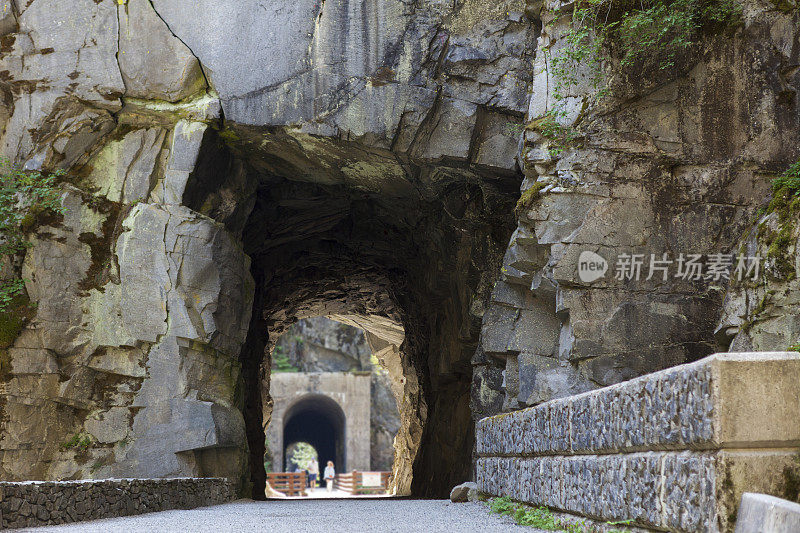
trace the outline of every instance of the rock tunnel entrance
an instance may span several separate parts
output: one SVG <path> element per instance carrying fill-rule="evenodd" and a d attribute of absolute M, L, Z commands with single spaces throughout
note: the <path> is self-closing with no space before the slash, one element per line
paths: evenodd
<path fill-rule="evenodd" d="M 333 461 L 340 471 L 346 471 L 348 467 L 345 454 L 345 428 L 346 422 L 344 413 L 335 401 L 322 395 L 309 395 L 298 401 L 287 411 L 283 425 L 283 457 L 287 458 L 287 449 L 293 444 L 300 442 L 305 442 L 313 446 L 317 452 L 320 465 L 324 465 L 329 461 Z"/>
<path fill-rule="evenodd" d="M 305 449 L 288 451 L 298 439 L 318 449 L 320 461 L 332 461 L 338 471 L 391 471 L 395 453 L 393 443 L 400 424 L 397 402 L 403 399 L 403 381 L 399 353 L 404 337 L 401 327 L 384 320 L 378 333 L 391 339 L 391 344 L 380 346 L 375 339 L 370 343 L 364 329 L 353 325 L 358 318 L 337 316 L 338 320 L 322 317 L 301 320 L 280 337 L 272 351 L 269 390 L 263 390 L 272 400 L 271 412 L 265 412 L 265 419 L 270 419 L 266 432 L 266 472 L 294 471 L 294 464 L 303 468 L 307 462 Z M 367 324 L 374 330 L 377 326 L 377 321 L 373 319 Z M 394 364 L 391 374 L 386 367 L 387 362 Z"/>
<path fill-rule="evenodd" d="M 251 322 L 241 355 L 244 415 L 250 458 L 250 480 L 254 498 L 263 498 L 265 434 L 271 412 L 269 355 L 278 338 L 297 320 L 324 315 L 365 329 L 374 352 L 385 350 L 386 366 L 394 369 L 401 423 L 396 442 L 393 481 L 396 494 L 443 495 L 454 485 L 471 477 L 474 423 L 470 409 L 471 364 L 477 348 L 482 316 L 514 225 L 513 210 L 522 176 L 515 170 L 490 172 L 458 162 L 420 167 L 402 160 L 388 150 L 368 149 L 359 143 L 299 134 L 288 130 L 239 127 L 220 132 L 209 127 L 203 137 L 199 157 L 182 198 L 188 207 L 209 215 L 240 237 L 256 284 Z"/>

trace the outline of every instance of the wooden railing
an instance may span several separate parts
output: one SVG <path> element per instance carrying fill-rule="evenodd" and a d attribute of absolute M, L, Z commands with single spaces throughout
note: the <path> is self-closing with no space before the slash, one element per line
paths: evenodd
<path fill-rule="evenodd" d="M 334 482 L 334 487 L 338 490 L 350 493 L 351 495 L 368 494 L 383 494 L 388 491 L 389 481 L 391 472 L 373 472 L 353 471 L 349 473 L 337 475 Z"/>
<path fill-rule="evenodd" d="M 279 492 L 283 493 L 287 496 L 307 496 L 306 489 L 307 480 L 305 472 L 299 472 L 297 473 L 267 473 L 267 480 L 273 489 Z"/>

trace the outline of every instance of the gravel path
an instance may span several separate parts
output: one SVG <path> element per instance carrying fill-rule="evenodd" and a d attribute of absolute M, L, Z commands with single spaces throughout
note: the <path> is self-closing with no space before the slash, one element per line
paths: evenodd
<path fill-rule="evenodd" d="M 50 526 L 24 530 L 38 533 L 49 532 L 107 532 L 202 532 L 263 531 L 271 533 L 290 533 L 324 531 L 365 533 L 372 532 L 422 533 L 441 532 L 474 532 L 485 533 L 516 532 L 537 533 L 535 529 L 518 526 L 505 517 L 490 514 L 486 506 L 478 503 L 452 503 L 448 500 L 383 499 L 379 500 L 291 500 L 260 502 L 241 500 L 227 504 L 190 510 L 176 510 L 57 526 Z"/>

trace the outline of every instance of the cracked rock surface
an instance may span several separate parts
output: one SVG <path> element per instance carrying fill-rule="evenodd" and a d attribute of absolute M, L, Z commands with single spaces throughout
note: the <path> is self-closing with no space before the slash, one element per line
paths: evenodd
<path fill-rule="evenodd" d="M 3 265 L 3 277 L 23 276 L 36 311 L 0 354 L 0 478 L 5 479 L 62 479 L 119 476 L 227 476 L 246 494 L 263 495 L 264 426 L 269 422 L 269 348 L 291 323 L 316 315 L 334 315 L 365 330 L 369 343 L 389 367 L 389 385 L 401 411 L 394 480 L 399 493 L 442 494 L 469 475 L 473 436 L 469 409 L 470 359 L 477 345 L 481 314 L 512 228 L 511 213 L 521 178 L 517 162 L 518 130 L 527 107 L 536 25 L 522 15 L 523 4 L 509 0 L 487 9 L 481 3 L 405 2 L 326 3 L 200 2 L 188 13 L 182 2 L 161 0 L 97 1 L 74 4 L 34 0 L 0 4 L 0 148 L 11 161 L 28 169 L 69 171 L 61 186 L 66 215 L 41 221 L 30 231 L 31 249 Z"/>
<path fill-rule="evenodd" d="M 741 26 L 703 40 L 681 67 L 667 74 L 612 63 L 617 93 L 600 105 L 591 104 L 590 87 L 581 85 L 568 94 L 564 125 L 581 129 L 577 141 L 557 151 L 534 123 L 553 107 L 553 83 L 545 58 L 563 48 L 567 17 L 556 16 L 560 2 L 393 0 L 355 2 L 200 0 L 189 10 L 178 0 L 19 0 L 0 2 L 0 154 L 25 169 L 69 171 L 59 187 L 66 214 L 39 220 L 29 231 L 30 249 L 0 264 L 2 278 L 22 277 L 35 312 L 0 350 L 0 479 L 63 479 L 117 476 L 229 476 L 246 495 L 263 495 L 264 428 L 269 422 L 269 349 L 292 324 L 307 317 L 335 315 L 363 328 L 386 364 L 400 413 L 393 482 L 400 494 L 442 495 L 471 476 L 474 419 L 605 385 L 729 348 L 781 349 L 796 336 L 794 283 L 785 270 L 762 286 L 728 289 L 727 282 L 601 280 L 585 284 L 575 276 L 579 254 L 587 248 L 613 262 L 620 253 L 705 253 L 772 248 L 775 213 L 759 219 L 768 229 L 744 239 L 759 206 L 769 200 L 770 182 L 798 158 L 798 35 L 796 19 L 761 0 L 744 1 Z M 796 232 L 783 232 L 784 258 L 796 261 Z"/>
<path fill-rule="evenodd" d="M 538 41 L 523 149 L 525 178 L 517 211 L 517 227 L 505 254 L 500 282 L 495 286 L 491 304 L 483 316 L 481 350 L 475 358 L 472 406 L 474 417 L 520 408 L 610 384 L 726 350 L 783 350 L 797 341 L 795 281 L 768 275 L 728 293 L 727 278 L 688 280 L 677 277 L 679 254 L 727 254 L 761 255 L 764 259 L 780 228 L 777 213 L 760 218 L 761 244 L 740 239 L 749 231 L 758 209 L 770 200 L 770 182 L 799 158 L 796 143 L 800 122 L 796 98 L 799 85 L 796 20 L 765 2 L 743 2 L 742 23 L 724 34 L 707 34 L 672 68 L 663 71 L 645 60 L 626 67 L 613 58 L 608 63 L 609 95 L 597 101 L 589 65 L 578 65 L 575 76 L 583 81 L 560 89 L 564 98 L 556 99 L 557 81 L 549 64 L 565 52 L 569 18 L 558 13 L 567 4 L 551 0 L 537 7 L 543 26 Z M 601 255 L 608 263 L 606 275 L 590 283 L 578 277 L 578 258 L 586 251 Z M 576 131 L 577 139 L 562 146 L 538 126 L 548 112 L 558 112 L 561 131 Z M 617 277 L 617 260 L 624 254 L 642 254 L 641 278 Z M 791 230 L 773 255 L 786 258 L 795 272 L 797 231 Z M 673 262 L 665 279 L 660 272 L 647 281 L 652 253 L 659 260 L 667 253 Z M 763 265 L 762 274 L 776 261 L 774 256 Z"/>

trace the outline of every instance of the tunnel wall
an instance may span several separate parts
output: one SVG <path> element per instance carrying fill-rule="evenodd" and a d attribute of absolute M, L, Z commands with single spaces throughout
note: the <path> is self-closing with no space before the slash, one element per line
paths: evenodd
<path fill-rule="evenodd" d="M 273 467 L 278 471 L 283 471 L 278 465 L 285 465 L 283 450 L 288 443 L 283 442 L 284 429 L 295 407 L 302 403 L 308 404 L 318 398 L 334 402 L 344 415 L 344 453 L 346 465 L 336 465 L 337 471 L 370 470 L 370 410 L 371 398 L 370 391 L 371 377 L 369 373 L 339 373 L 335 372 L 315 373 L 288 373 L 273 373 L 271 377 L 270 392 L 273 402 L 272 418 L 267 430 L 267 437 L 269 441 Z"/>

